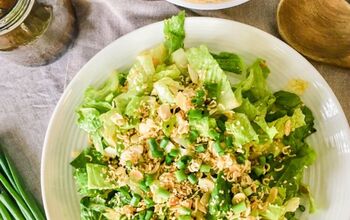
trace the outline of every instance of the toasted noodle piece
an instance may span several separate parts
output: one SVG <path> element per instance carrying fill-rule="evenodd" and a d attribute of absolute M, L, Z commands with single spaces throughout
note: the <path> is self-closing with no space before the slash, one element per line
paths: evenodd
<path fill-rule="evenodd" d="M 154 212 L 158 215 L 162 215 L 164 214 L 166 209 L 167 209 L 167 207 L 166 203 L 161 203 L 159 204 L 155 204 L 154 207 Z"/>
<path fill-rule="evenodd" d="M 180 199 L 190 196 L 193 192 L 193 191 L 197 189 L 198 186 L 194 186 L 190 183 L 187 181 L 186 181 L 179 183 L 175 183 L 175 185 L 173 191 L 177 197 L 181 198 Z"/>
<path fill-rule="evenodd" d="M 180 199 L 174 195 L 172 194 L 169 199 L 168 203 L 170 207 L 176 206 L 180 203 Z"/>
<path fill-rule="evenodd" d="M 231 191 L 233 194 L 237 194 L 241 192 L 242 192 L 242 188 L 240 184 L 238 183 L 234 183 L 232 186 Z"/>
<path fill-rule="evenodd" d="M 133 214 L 136 210 L 133 206 L 129 205 L 126 205 L 122 207 L 121 212 L 122 215 L 126 215 L 126 217 L 131 218 Z"/>
<path fill-rule="evenodd" d="M 240 177 L 240 184 L 242 187 L 246 187 L 251 185 L 253 182 L 253 181 L 249 175 L 245 173 Z"/>
<path fill-rule="evenodd" d="M 292 153 L 291 146 L 287 146 L 283 147 L 281 152 L 285 155 L 289 155 L 288 156 Z"/>
<path fill-rule="evenodd" d="M 107 180 L 112 181 L 116 181 L 118 186 L 123 186 L 128 184 L 129 178 L 126 172 L 125 168 L 111 165 L 108 166 L 107 176 Z"/>
<path fill-rule="evenodd" d="M 160 185 L 165 188 L 168 189 L 172 189 L 174 188 L 176 179 L 173 173 L 165 172 L 167 173 L 162 173 L 159 177 Z"/>
<path fill-rule="evenodd" d="M 158 171 L 160 167 L 160 163 L 159 161 L 155 163 L 153 163 L 151 162 L 146 165 L 145 173 L 149 174 L 153 174 L 157 172 L 158 172 Z"/>
<path fill-rule="evenodd" d="M 236 204 L 237 204 L 245 200 L 246 199 L 246 195 L 243 193 L 237 193 L 237 195 L 236 193 L 232 199 L 232 202 Z"/>

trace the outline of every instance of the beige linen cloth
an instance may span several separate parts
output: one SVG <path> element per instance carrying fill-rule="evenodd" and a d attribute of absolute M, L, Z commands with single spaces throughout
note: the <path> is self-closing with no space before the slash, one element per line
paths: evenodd
<path fill-rule="evenodd" d="M 76 9 L 78 20 L 79 34 L 67 52 L 57 61 L 47 66 L 32 68 L 24 67 L 12 64 L 0 58 L 0 143 L 5 146 L 14 160 L 28 187 L 37 198 L 41 198 L 40 185 L 40 166 L 42 147 L 47 126 L 54 108 L 65 88 L 70 81 L 81 67 L 100 50 L 113 41 L 123 35 L 145 25 L 161 20 L 177 13 L 181 8 L 162 0 L 73 0 Z M 214 11 L 187 11 L 188 16 L 208 16 L 224 18 L 239 21 L 254 26 L 272 34 L 278 37 L 275 16 L 278 0 L 252 0 L 247 3 L 230 9 Z M 350 70 L 347 70 L 312 62 L 328 82 L 337 96 L 349 120 L 350 117 L 350 99 L 349 95 L 350 77 Z"/>

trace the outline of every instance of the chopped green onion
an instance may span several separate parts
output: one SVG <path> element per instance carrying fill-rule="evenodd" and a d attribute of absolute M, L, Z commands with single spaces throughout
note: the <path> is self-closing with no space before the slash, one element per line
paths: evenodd
<path fill-rule="evenodd" d="M 165 161 L 166 165 L 170 165 L 174 160 L 174 156 L 173 158 L 169 153 L 167 156 L 166 154 Z"/>
<path fill-rule="evenodd" d="M 160 158 L 164 156 L 163 152 L 160 150 L 156 141 L 154 138 L 150 138 L 148 141 L 148 142 L 152 156 L 155 158 Z"/>
<path fill-rule="evenodd" d="M 181 182 L 187 179 L 187 176 L 184 170 L 179 170 L 175 172 L 175 176 L 178 182 Z"/>
<path fill-rule="evenodd" d="M 176 164 L 178 168 L 179 169 L 185 169 L 189 160 L 191 159 L 191 157 L 187 155 L 183 156 L 182 156 L 179 161 L 178 160 Z"/>
<path fill-rule="evenodd" d="M 224 153 L 225 153 L 223 148 L 221 146 L 220 142 L 215 142 L 213 145 L 213 147 L 216 153 L 220 156 L 224 155 Z"/>
<path fill-rule="evenodd" d="M 146 211 L 146 214 L 144 219 L 146 220 L 150 220 L 152 218 L 154 211 L 149 209 L 149 210 Z"/>
<path fill-rule="evenodd" d="M 141 196 L 137 194 L 134 194 L 130 202 L 130 206 L 131 205 L 134 207 L 136 207 L 139 203 L 141 199 Z"/>
<path fill-rule="evenodd" d="M 210 129 L 209 132 L 209 137 L 210 137 L 215 140 L 219 140 L 220 138 L 220 133 L 219 133 L 215 130 L 214 129 Z"/>
<path fill-rule="evenodd" d="M 160 187 L 160 189 L 159 187 L 156 191 L 156 195 L 166 200 L 167 199 L 170 197 L 171 193 L 165 189 Z"/>
<path fill-rule="evenodd" d="M 152 207 L 153 207 L 155 203 L 152 199 L 148 198 L 145 198 L 144 200 L 147 207 L 147 208 Z"/>
<path fill-rule="evenodd" d="M 205 97 L 205 93 L 204 90 L 201 89 L 197 91 L 196 94 L 196 95 L 191 101 L 194 105 L 198 106 L 202 106 L 204 103 L 205 99 L 204 95 Z"/>
<path fill-rule="evenodd" d="M 245 159 L 243 155 L 238 155 L 236 159 L 239 164 L 244 164 L 245 163 Z"/>
<path fill-rule="evenodd" d="M 206 151 L 206 147 L 205 149 L 204 145 L 200 144 L 202 145 L 198 145 L 195 150 L 197 153 L 204 153 Z"/>
<path fill-rule="evenodd" d="M 145 219 L 146 211 L 147 210 L 141 210 L 143 211 L 139 212 L 137 216 L 138 216 L 138 220 L 144 220 Z"/>
<path fill-rule="evenodd" d="M 193 174 L 191 174 L 187 177 L 190 183 L 192 184 L 196 184 L 198 180 L 198 178 L 194 175 L 196 174 L 191 173 Z"/>
<path fill-rule="evenodd" d="M 180 153 L 180 150 L 178 149 L 172 149 L 169 153 L 169 155 L 173 157 L 177 157 Z"/>
<path fill-rule="evenodd" d="M 261 165 L 264 165 L 266 162 L 266 157 L 262 155 L 263 156 L 259 156 L 258 160 Z"/>
<path fill-rule="evenodd" d="M 178 213 L 181 215 L 191 215 L 192 210 L 189 208 L 181 206 L 181 207 L 178 208 Z"/>
<path fill-rule="evenodd" d="M 164 139 L 163 137 L 160 143 L 160 147 L 164 149 L 164 147 L 165 149 L 168 144 L 169 142 L 170 141 L 168 137 L 164 137 Z"/>
<path fill-rule="evenodd" d="M 251 196 L 249 195 L 253 194 L 252 188 L 250 187 L 248 187 L 243 190 L 243 191 L 246 196 Z"/>
<path fill-rule="evenodd" d="M 179 217 L 178 215 L 178 220 L 192 220 L 193 218 L 189 215 L 180 215 Z"/>
<path fill-rule="evenodd" d="M 176 164 L 178 169 L 185 169 L 187 165 L 187 163 L 181 160 L 179 160 L 179 162 L 178 160 Z"/>
<path fill-rule="evenodd" d="M 193 120 L 200 119 L 203 117 L 202 112 L 202 111 L 197 109 L 193 109 L 188 112 L 188 116 L 189 120 Z"/>
<path fill-rule="evenodd" d="M 197 142 L 196 141 L 199 136 L 199 135 L 198 131 L 194 130 L 191 130 L 189 133 L 189 139 L 191 143 Z"/>
<path fill-rule="evenodd" d="M 264 174 L 262 173 L 264 172 L 262 168 L 260 167 L 255 167 L 254 166 L 253 171 L 256 175 L 258 177 Z"/>
<path fill-rule="evenodd" d="M 225 143 L 227 147 L 232 147 L 233 145 L 233 140 L 232 136 L 228 135 L 230 136 L 226 136 L 225 139 Z"/>
<path fill-rule="evenodd" d="M 207 164 L 202 164 L 200 167 L 200 172 L 206 173 L 210 172 L 211 168 L 211 166 Z"/>
<path fill-rule="evenodd" d="M 146 174 L 145 179 L 145 185 L 147 186 L 151 186 L 151 185 L 154 181 L 155 177 L 154 179 L 154 175 L 150 174 Z"/>
<path fill-rule="evenodd" d="M 149 192 L 150 190 L 148 186 L 146 184 L 146 180 L 145 179 L 141 181 L 140 180 L 139 187 L 139 188 L 145 192 Z"/>
<path fill-rule="evenodd" d="M 241 202 L 237 204 L 232 207 L 232 211 L 236 214 L 240 213 L 246 210 L 247 209 L 246 205 L 244 201 Z"/>

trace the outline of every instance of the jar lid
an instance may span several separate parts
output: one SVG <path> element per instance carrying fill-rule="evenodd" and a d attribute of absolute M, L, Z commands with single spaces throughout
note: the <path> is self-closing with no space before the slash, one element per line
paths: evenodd
<path fill-rule="evenodd" d="M 20 25 L 25 19 L 29 14 L 35 2 L 35 0 L 18 0 L 16 4 L 5 16 L 0 19 L 0 35 L 6 34 L 7 33 L 11 31 Z"/>

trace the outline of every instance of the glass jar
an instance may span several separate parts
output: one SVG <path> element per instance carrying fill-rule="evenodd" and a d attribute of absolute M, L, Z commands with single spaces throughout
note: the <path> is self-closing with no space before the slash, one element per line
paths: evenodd
<path fill-rule="evenodd" d="M 2 9 L 0 13 L 0 56 L 8 59 L 23 65 L 33 66 L 44 65 L 51 62 L 57 58 L 67 49 L 76 32 L 75 16 L 72 4 L 70 0 L 57 0 L 54 5 L 48 5 L 32 0 L 6 0 L 8 4 L 2 6 L 1 1 L 5 1 L 0 0 L 0 5 Z"/>

